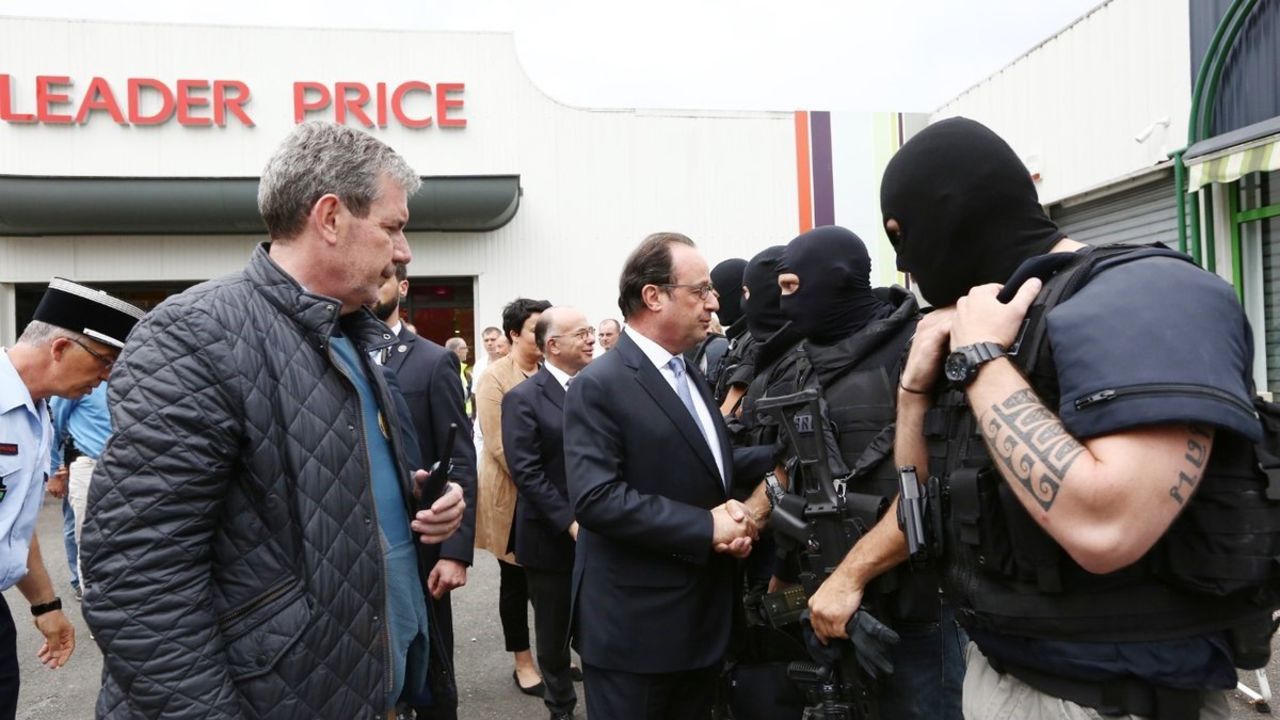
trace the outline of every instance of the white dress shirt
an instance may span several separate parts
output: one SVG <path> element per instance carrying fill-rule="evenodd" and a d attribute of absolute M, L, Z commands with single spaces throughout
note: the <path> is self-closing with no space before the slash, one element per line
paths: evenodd
<path fill-rule="evenodd" d="M 703 430 L 704 441 L 715 438 L 715 442 L 708 442 L 722 481 L 725 476 L 724 461 L 715 424 L 702 395 L 690 375 L 693 371 L 686 365 L 686 379 L 696 412 L 698 422 Z M 629 326 L 624 330 L 653 364 L 677 396 L 679 395 L 676 376 L 668 364 L 675 356 L 657 343 Z"/>
<path fill-rule="evenodd" d="M 544 360 L 544 366 L 548 371 L 559 383 L 563 389 L 567 392 L 569 381 L 573 376 L 562 370 L 556 366 L 549 360 Z"/>

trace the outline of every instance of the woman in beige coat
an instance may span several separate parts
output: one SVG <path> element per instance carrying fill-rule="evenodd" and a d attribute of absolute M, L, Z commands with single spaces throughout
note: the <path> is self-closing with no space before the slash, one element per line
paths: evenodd
<path fill-rule="evenodd" d="M 527 694 L 541 696 L 543 687 L 532 657 L 527 618 L 528 593 L 524 572 L 516 565 L 512 549 L 512 529 L 517 493 L 506 463 L 501 428 L 501 405 L 504 394 L 537 371 L 541 356 L 534 339 L 534 329 L 540 314 L 550 306 L 548 302 L 517 298 L 505 307 L 503 313 L 503 329 L 511 344 L 511 353 L 487 366 L 475 391 L 476 412 L 484 440 L 479 464 L 475 546 L 487 550 L 497 558 L 500 566 L 499 610 L 506 649 L 514 654 L 513 679 L 520 690 Z"/>

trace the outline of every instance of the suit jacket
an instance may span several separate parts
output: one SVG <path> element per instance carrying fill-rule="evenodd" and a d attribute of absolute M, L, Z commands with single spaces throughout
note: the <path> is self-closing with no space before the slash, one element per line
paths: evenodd
<path fill-rule="evenodd" d="M 433 720 L 456 720 L 456 685 L 453 679 L 454 636 L 452 622 L 451 593 L 438 600 L 432 599 L 425 585 L 431 568 L 443 557 L 470 565 L 473 557 L 473 540 L 475 532 L 476 476 L 475 450 L 471 440 L 471 423 L 465 412 L 463 391 L 459 378 L 459 360 L 455 354 L 401 326 L 398 344 L 391 346 L 383 370 L 394 377 L 404 403 L 397 403 L 399 416 L 408 416 L 409 422 L 400 422 L 401 427 L 412 433 L 417 443 L 405 443 L 411 467 L 426 469 L 443 458 L 450 423 L 456 423 L 458 428 L 451 456 L 453 467 L 451 478 L 462 487 L 467 504 L 462 524 L 454 535 L 439 545 L 418 545 L 424 592 L 429 602 L 429 622 L 432 650 L 428 672 L 435 702 L 432 708 L 419 708 L 418 717 Z"/>
<path fill-rule="evenodd" d="M 451 455 L 454 471 L 451 478 L 462 487 L 467 503 L 463 524 L 455 534 L 439 547 L 439 557 L 456 560 L 468 565 L 472 563 L 474 551 L 477 476 L 475 448 L 472 441 L 471 422 L 464 411 L 464 396 L 459 377 L 460 364 L 456 354 L 410 331 L 402 325 L 398 343 L 390 348 L 385 366 L 395 373 L 411 414 L 421 455 L 425 468 L 444 457 L 449 425 L 454 422 L 458 427 Z"/>
<path fill-rule="evenodd" d="M 427 600 L 429 645 L 428 680 L 432 702 L 431 707 L 417 707 L 420 696 L 414 696 L 412 690 L 407 691 L 411 702 L 418 712 L 417 717 L 423 720 L 457 720 L 457 689 L 453 660 L 454 646 L 450 594 L 436 601 L 431 597 L 428 583 L 429 571 L 439 559 L 441 545 L 427 545 L 415 543 L 419 565 L 419 573 L 424 596 Z M 422 458 L 414 418 L 397 375 L 391 368 L 384 365 L 381 369 L 394 400 L 404 455 L 401 459 L 402 465 L 414 469 L 431 466 Z"/>
<path fill-rule="evenodd" d="M 773 447 L 731 449 L 724 424 L 701 373 L 686 374 L 710 411 L 728 477 L 722 478 L 699 427 L 672 388 L 626 332 L 612 351 L 592 363 L 575 378 L 566 397 L 565 450 L 569 495 L 580 526 L 573 580 L 576 633 L 584 662 L 604 668 L 636 673 L 678 672 L 708 667 L 720 661 L 728 645 L 733 612 L 734 564 L 730 558 L 712 553 L 713 524 L 709 510 L 725 502 L 735 473 L 763 476 L 773 465 Z"/>
<path fill-rule="evenodd" d="M 511 478 L 504 452 L 504 442 L 501 419 L 503 397 L 512 389 L 527 379 L 512 356 L 508 355 L 491 364 L 481 378 L 476 391 L 475 401 L 477 420 L 483 433 L 482 462 L 479 473 L 477 519 L 475 546 L 487 550 L 504 562 L 516 563 L 513 551 L 512 534 L 517 492 Z"/>
<path fill-rule="evenodd" d="M 574 520 L 566 485 L 563 434 L 565 390 L 554 376 L 545 368 L 507 393 L 502 402 L 502 434 L 506 461 L 519 495 L 516 507 L 514 526 L 515 558 L 520 565 L 541 570 L 569 572 L 573 569 L 575 543 L 567 530 Z"/>

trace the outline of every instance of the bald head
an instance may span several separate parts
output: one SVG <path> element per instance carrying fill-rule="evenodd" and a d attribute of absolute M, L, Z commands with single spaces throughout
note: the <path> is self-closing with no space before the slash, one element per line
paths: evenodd
<path fill-rule="evenodd" d="M 457 355 L 460 361 L 465 364 L 469 353 L 469 349 L 465 339 L 456 336 L 448 339 L 445 344 L 445 348 Z"/>
<path fill-rule="evenodd" d="M 595 332 L 585 315 L 577 309 L 565 306 L 554 306 L 543 312 L 535 327 L 535 341 L 547 360 L 563 371 L 571 375 L 575 374 L 590 362 L 594 348 Z"/>

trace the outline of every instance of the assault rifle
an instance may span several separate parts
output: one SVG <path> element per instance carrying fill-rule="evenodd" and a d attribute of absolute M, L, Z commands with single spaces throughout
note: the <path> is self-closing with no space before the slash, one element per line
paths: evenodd
<path fill-rule="evenodd" d="M 775 628 L 798 620 L 809 596 L 813 595 L 855 544 L 873 526 L 888 505 L 887 499 L 847 491 L 846 481 L 851 473 L 842 460 L 820 393 L 812 388 L 784 396 L 767 397 L 757 402 L 757 411 L 772 417 L 796 454 L 794 465 L 789 467 L 790 489 L 773 507 L 770 523 L 783 550 L 799 553 L 802 569 L 799 577 L 803 595 L 793 590 L 764 597 L 762 606 Z M 874 682 L 858 664 L 852 644 L 845 643 L 837 663 L 792 662 L 786 672 L 806 699 L 805 720 L 876 720 L 878 711 Z"/>

